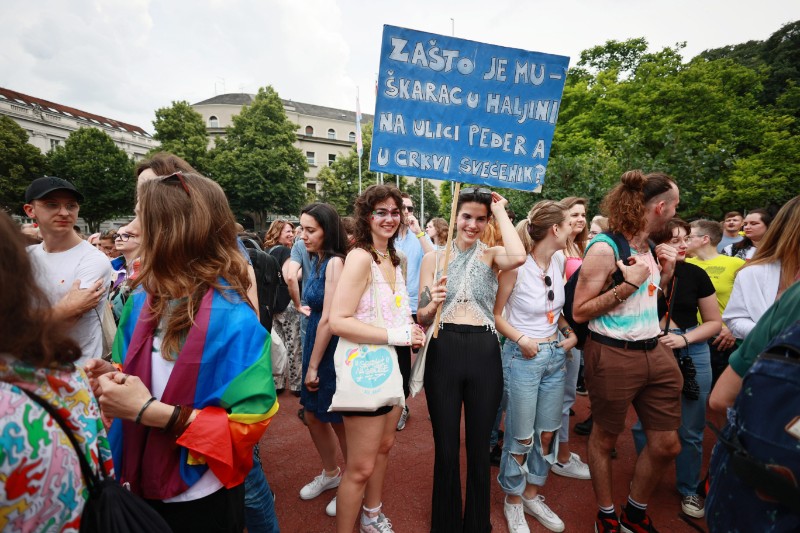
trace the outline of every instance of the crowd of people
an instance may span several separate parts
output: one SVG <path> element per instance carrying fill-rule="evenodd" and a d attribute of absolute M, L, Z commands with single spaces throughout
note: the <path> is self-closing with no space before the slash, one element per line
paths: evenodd
<path fill-rule="evenodd" d="M 497 481 L 504 494 L 503 513 L 510 533 L 528 533 L 527 514 L 552 531 L 564 531 L 564 521 L 544 502 L 548 473 L 591 483 L 598 507 L 595 532 L 655 532 L 646 508 L 662 475 L 674 462 L 682 512 L 696 520 L 706 516 L 703 447 L 707 406 L 720 412 L 731 406 L 764 342 L 744 341 L 761 332 L 758 321 L 782 301 L 790 323 L 798 307 L 788 305 L 800 275 L 800 196 L 778 209 L 727 213 L 722 221 L 676 219 L 681 192 L 674 178 L 662 173 L 625 172 L 599 208 L 603 215 L 588 219 L 591 207 L 583 197 L 536 201 L 516 226 L 506 200 L 499 192 L 472 186 L 462 188 L 455 201 L 455 231 L 448 248 L 448 222 L 437 217 L 420 226 L 412 198 L 390 185 L 371 185 L 354 200 L 353 216 L 343 217 L 325 202 L 306 205 L 296 221 L 276 219 L 265 234 L 245 232 L 235 219 L 221 188 L 175 155 L 161 153 L 137 165 L 136 217 L 124 226 L 84 238 L 75 228 L 84 196 L 67 180 L 49 176 L 34 180 L 25 192 L 25 215 L 34 222 L 19 227 L 5 214 L 0 215 L 0 377 L 0 402 L 5 416 L 0 481 L 7 510 L 0 514 L 0 530 L 78 530 L 87 494 L 77 456 L 44 411 L 23 392 L 36 393 L 68 416 L 93 467 L 114 477 L 158 512 L 172 531 L 277 532 L 275 500 L 260 462 L 258 443 L 278 408 L 278 396 L 285 391 L 300 397 L 300 412 L 321 465 L 321 473 L 301 488 L 299 498 L 309 500 L 336 489 L 326 508 L 338 532 L 386 533 L 394 530 L 382 503 L 391 448 L 412 415 L 407 403 L 414 374 L 424 385 L 435 450 L 430 525 L 432 533 L 490 531 L 491 463 L 499 464 Z M 337 408 L 337 395 L 343 395 L 339 342 L 388 347 L 401 376 L 390 398 L 379 406 Z M 632 405 L 639 420 L 630 430 L 638 454 L 626 502 L 618 509 L 612 489 L 613 455 Z M 577 394 L 588 394 L 592 416 L 582 425 L 590 435 L 586 460 L 569 448 L 569 416 Z M 275 262 L 277 284 L 270 302 L 263 302 L 264 266 L 251 258 L 253 248 Z M 462 495 L 459 449 L 463 414 L 466 439 L 466 494 Z"/>

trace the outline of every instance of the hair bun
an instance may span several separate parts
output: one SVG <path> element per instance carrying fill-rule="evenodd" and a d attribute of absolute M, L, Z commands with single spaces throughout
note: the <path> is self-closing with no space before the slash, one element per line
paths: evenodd
<path fill-rule="evenodd" d="M 639 192 L 643 191 L 644 186 L 646 182 L 646 177 L 641 170 L 631 170 L 622 174 L 621 179 L 621 183 L 627 188 Z"/>

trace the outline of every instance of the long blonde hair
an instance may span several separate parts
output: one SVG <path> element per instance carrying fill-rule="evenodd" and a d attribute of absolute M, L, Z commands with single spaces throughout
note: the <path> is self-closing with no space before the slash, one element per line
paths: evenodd
<path fill-rule="evenodd" d="M 533 205 L 526 218 L 519 222 L 516 227 L 519 236 L 528 254 L 532 252 L 536 243 L 544 239 L 552 226 L 563 223 L 568 215 L 568 208 L 561 202 L 550 200 L 542 200 Z"/>
<path fill-rule="evenodd" d="M 150 310 L 157 321 L 167 317 L 162 346 L 162 357 L 168 360 L 174 359 L 193 324 L 201 302 L 209 288 L 214 288 L 230 299 L 232 292 L 248 304 L 247 291 L 250 285 L 246 260 L 237 243 L 236 222 L 225 195 L 217 183 L 198 174 L 182 172 L 180 180 L 177 175 L 140 182 L 139 199 L 140 221 L 142 232 L 141 252 L 142 268 L 137 279 L 133 280 L 133 287 L 142 286 L 151 299 Z"/>
<path fill-rule="evenodd" d="M 568 241 L 566 251 L 570 257 L 583 257 L 583 252 L 585 249 L 588 242 L 588 235 L 590 222 L 587 220 L 582 231 L 574 238 L 570 237 Z M 587 212 L 588 208 L 588 203 L 587 199 L 580 197 L 567 197 L 561 200 L 561 202 L 569 211 L 576 205 L 582 205 Z"/>

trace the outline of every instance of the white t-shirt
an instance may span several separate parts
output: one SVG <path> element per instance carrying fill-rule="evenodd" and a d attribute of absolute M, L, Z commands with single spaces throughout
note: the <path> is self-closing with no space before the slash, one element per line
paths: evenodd
<path fill-rule="evenodd" d="M 50 303 L 55 305 L 67 294 L 75 280 L 81 280 L 81 289 L 89 287 L 97 280 L 102 278 L 107 287 L 113 273 L 109 258 L 86 241 L 82 241 L 77 245 L 64 252 L 50 253 L 45 251 L 42 244 L 32 245 L 27 248 L 34 270 L 36 282 L 46 294 Z M 103 306 L 108 304 L 105 295 L 96 308 L 84 314 L 70 330 L 71 336 L 80 346 L 83 355 L 75 364 L 81 366 L 89 359 L 102 357 L 102 337 L 101 318 L 103 314 Z"/>
<path fill-rule="evenodd" d="M 546 338 L 556 333 L 558 329 L 558 320 L 565 302 L 564 286 L 563 275 L 564 277 L 565 258 L 563 254 L 554 253 L 547 270 L 543 272 L 538 266 L 530 254 L 526 257 L 526 263 L 517 269 L 517 278 L 511 294 L 505 307 L 506 319 L 512 326 L 530 338 Z M 555 299 L 551 302 L 547 297 L 549 290 L 553 291 Z M 550 278 L 551 284 L 548 289 L 544 280 L 544 275 Z M 552 323 L 548 318 L 548 312 L 552 312 Z"/>

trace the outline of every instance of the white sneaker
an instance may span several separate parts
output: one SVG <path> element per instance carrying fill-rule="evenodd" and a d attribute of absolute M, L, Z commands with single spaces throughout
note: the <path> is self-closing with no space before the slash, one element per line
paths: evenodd
<path fill-rule="evenodd" d="M 553 473 L 561 476 L 585 480 L 591 479 L 589 468 L 587 464 L 581 461 L 579 455 L 571 452 L 569 461 L 564 464 L 558 463 L 558 462 L 552 465 L 551 470 Z"/>
<path fill-rule="evenodd" d="M 504 515 L 507 521 L 509 533 L 530 533 L 530 530 L 527 524 L 522 504 L 511 504 L 506 500 L 504 500 Z"/>
<path fill-rule="evenodd" d="M 325 511 L 328 516 L 335 517 L 336 515 L 336 503 L 337 499 L 335 495 L 334 497 L 329 503 L 326 507 Z"/>
<path fill-rule="evenodd" d="M 381 512 L 378 516 L 370 520 L 365 524 L 361 518 L 359 521 L 360 527 L 359 529 L 360 533 L 393 533 L 392 525 L 388 518 Z"/>
<path fill-rule="evenodd" d="M 313 481 L 304 486 L 300 491 L 300 495 L 301 499 L 308 500 L 313 499 L 320 495 L 324 491 L 338 487 L 341 480 L 341 469 L 338 467 L 336 476 L 330 477 L 326 476 L 324 469 L 319 476 L 315 477 Z"/>
<path fill-rule="evenodd" d="M 704 518 L 704 499 L 700 496 L 695 494 L 691 495 L 683 496 L 681 502 L 681 508 L 684 513 L 694 518 Z"/>
<path fill-rule="evenodd" d="M 565 527 L 563 522 L 544 502 L 544 497 L 538 494 L 534 499 L 529 500 L 522 498 L 522 505 L 525 513 L 529 514 L 534 517 L 543 525 L 548 529 L 556 533 L 564 531 Z"/>

